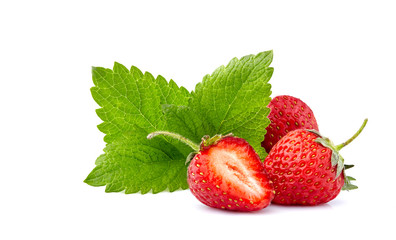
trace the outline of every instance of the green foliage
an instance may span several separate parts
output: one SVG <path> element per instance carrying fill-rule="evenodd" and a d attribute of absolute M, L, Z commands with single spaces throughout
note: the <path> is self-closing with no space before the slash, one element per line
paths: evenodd
<path fill-rule="evenodd" d="M 100 155 L 96 161 L 96 166 L 84 181 L 93 186 L 106 186 L 106 192 L 117 192 L 125 189 L 125 193 L 133 193 L 137 192 L 146 193 L 150 190 L 154 193 L 166 190 L 173 191 L 187 188 L 185 159 L 190 150 L 180 142 L 159 138 L 150 141 L 145 138 L 150 132 L 159 130 L 165 127 L 164 117 L 162 111 L 162 105 L 171 104 L 181 105 L 187 104 L 191 94 L 183 87 L 179 88 L 172 80 L 168 83 L 161 75 L 155 79 L 150 73 L 143 74 L 138 68 L 132 67 L 130 71 L 120 64 L 115 62 L 113 69 L 97 68 L 92 69 L 93 81 L 95 85 L 91 90 L 93 98 L 101 108 L 97 109 L 97 114 L 104 122 L 98 126 L 99 130 L 106 134 L 104 139 L 107 144 L 104 150 L 105 154 Z"/>
<path fill-rule="evenodd" d="M 168 81 L 161 76 L 155 78 L 149 73 L 142 73 L 138 68 L 133 67 L 129 70 L 119 63 L 115 63 L 113 69 L 94 67 L 92 71 L 93 81 L 95 85 L 91 90 L 94 99 L 100 107 L 97 111 L 98 116 L 104 121 L 98 127 L 100 131 L 106 134 L 104 139 L 107 144 L 102 155 L 97 158 L 95 167 L 84 181 L 88 184 L 94 186 L 106 186 L 106 192 L 117 192 L 125 190 L 125 193 L 150 192 L 157 193 L 165 190 L 172 191 L 188 188 L 185 161 L 191 150 L 187 145 L 167 137 L 159 137 L 149 140 L 145 137 L 151 132 L 165 130 L 175 132 L 198 143 L 204 135 L 228 134 L 232 133 L 236 136 L 244 138 L 251 144 L 262 159 L 267 155 L 261 146 L 269 121 L 267 117 L 269 113 L 267 106 L 270 100 L 271 87 L 268 82 L 272 75 L 274 69 L 269 66 L 272 60 L 272 51 L 232 59 L 228 65 L 219 67 L 210 75 L 206 75 L 201 83 L 198 83 L 194 91 L 190 93 L 183 87 L 178 87 L 172 80 Z"/>

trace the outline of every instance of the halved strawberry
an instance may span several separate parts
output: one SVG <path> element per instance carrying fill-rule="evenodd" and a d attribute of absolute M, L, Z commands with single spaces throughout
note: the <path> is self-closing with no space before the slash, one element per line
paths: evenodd
<path fill-rule="evenodd" d="M 265 172 L 264 167 L 258 156 L 254 150 L 244 139 L 235 137 L 228 136 L 223 138 L 216 143 L 208 146 L 201 145 L 201 150 L 192 160 L 188 169 L 188 183 L 193 194 L 203 203 L 211 207 L 241 211 L 252 211 L 261 209 L 269 205 L 274 195 L 272 187 Z"/>
<path fill-rule="evenodd" d="M 274 194 L 272 186 L 265 171 L 264 165 L 254 150 L 246 140 L 228 135 L 226 136 L 217 135 L 212 138 L 204 137 L 200 146 L 194 144 L 187 140 L 186 144 L 190 145 L 196 151 L 191 160 L 188 170 L 188 182 L 191 192 L 201 202 L 211 207 L 229 210 L 242 211 L 252 211 L 259 210 L 268 206 L 273 198 Z M 171 136 L 176 136 L 173 132 Z M 178 140 L 184 141 L 186 138 Z"/>

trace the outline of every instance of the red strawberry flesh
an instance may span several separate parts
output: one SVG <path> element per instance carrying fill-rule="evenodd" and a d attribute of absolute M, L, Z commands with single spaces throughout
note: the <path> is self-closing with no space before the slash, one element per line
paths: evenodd
<path fill-rule="evenodd" d="M 195 156 L 191 162 L 188 171 L 188 181 L 191 191 L 201 202 L 212 207 L 231 210 L 248 211 L 259 210 L 269 205 L 273 197 L 273 192 L 272 187 L 265 172 L 264 167 L 258 156 L 253 149 L 244 139 L 233 137 L 225 137 L 215 144 L 202 149 L 200 153 Z"/>

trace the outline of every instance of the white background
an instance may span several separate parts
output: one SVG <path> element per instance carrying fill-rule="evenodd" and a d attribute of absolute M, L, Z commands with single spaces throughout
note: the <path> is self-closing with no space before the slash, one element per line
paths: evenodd
<path fill-rule="evenodd" d="M 395 239 L 394 227 L 395 205 L 394 180 L 396 166 L 395 147 L 395 110 L 396 102 L 394 98 L 396 74 L 396 13 L 391 1 L 242 1 L 185 1 L 1 1 L 0 6 L 0 187 L 0 239 L 165 239 L 247 239 L 251 238 L 266 239 L 314 239 L 357 238 Z M 201 204 L 187 190 L 171 193 L 126 195 L 122 193 L 105 194 L 103 187 L 95 188 L 82 183 L 104 148 L 103 135 L 95 126 L 101 122 L 94 111 L 98 107 L 90 95 L 91 79 L 91 65 L 111 68 L 115 60 L 129 67 L 133 65 L 156 76 L 160 74 L 191 90 L 204 76 L 232 58 L 274 49 L 274 74 L 271 80 L 273 95 L 288 94 L 301 98 L 313 109 L 323 134 L 332 138 L 335 143 L 340 143 L 352 135 L 366 117 L 370 120 L 361 136 L 341 152 L 348 163 L 354 163 L 356 167 L 348 172 L 357 179 L 358 190 L 342 193 L 330 203 L 315 207 L 285 207 L 272 205 L 262 211 L 251 213 L 234 213 L 209 208 Z"/>

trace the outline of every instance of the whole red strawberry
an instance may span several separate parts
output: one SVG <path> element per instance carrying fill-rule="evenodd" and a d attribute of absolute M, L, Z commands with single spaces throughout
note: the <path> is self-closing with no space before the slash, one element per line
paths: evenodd
<path fill-rule="evenodd" d="M 354 178 L 345 175 L 345 170 L 354 165 L 344 165 L 344 160 L 339 153 L 341 149 L 355 139 L 361 133 L 367 122 L 367 118 L 357 133 L 350 139 L 344 143 L 336 146 L 327 138 L 320 135 L 320 133 L 314 130 L 305 130 L 301 129 L 290 132 L 279 141 L 274 146 L 265 160 L 265 167 L 269 177 L 273 182 L 275 193 L 274 203 L 289 205 L 315 205 L 328 202 L 336 197 L 339 193 L 341 189 L 347 190 L 356 189 L 357 187 L 350 183 Z"/>
<path fill-rule="evenodd" d="M 311 109 L 304 102 L 297 98 L 290 96 L 285 95 L 281 95 L 276 97 L 271 100 L 268 106 L 270 108 L 270 112 L 268 117 L 271 122 L 269 126 L 266 128 L 267 132 L 264 139 L 262 143 L 262 147 L 264 147 L 267 153 L 268 153 L 275 144 L 284 136 L 289 132 L 298 129 L 314 129 L 319 131 L 317 122 Z"/>
<path fill-rule="evenodd" d="M 265 171 L 264 166 L 259 157 L 249 143 L 242 138 L 234 137 L 229 135 L 225 136 L 217 135 L 212 138 L 205 136 L 202 140 L 200 146 L 196 145 L 187 139 L 178 137 L 174 133 L 170 133 L 175 137 L 191 146 L 196 152 L 190 155 L 191 161 L 188 168 L 188 184 L 193 195 L 201 202 L 211 207 L 222 209 L 240 211 L 252 211 L 259 210 L 268 206 L 273 198 L 274 194 L 272 186 Z M 169 133 L 165 135 L 171 136 Z"/>

